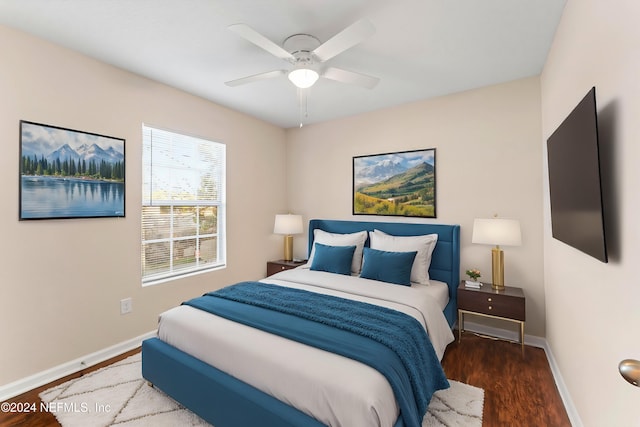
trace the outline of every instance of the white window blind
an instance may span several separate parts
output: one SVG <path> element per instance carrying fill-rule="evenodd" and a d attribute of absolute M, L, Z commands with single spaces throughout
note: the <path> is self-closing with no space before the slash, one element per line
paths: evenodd
<path fill-rule="evenodd" d="M 142 168 L 143 173 L 142 204 L 142 242 L 141 249 L 142 283 L 146 285 L 224 266 L 226 261 L 225 224 L 225 201 L 226 145 L 219 143 L 149 127 L 143 125 L 143 145 Z"/>

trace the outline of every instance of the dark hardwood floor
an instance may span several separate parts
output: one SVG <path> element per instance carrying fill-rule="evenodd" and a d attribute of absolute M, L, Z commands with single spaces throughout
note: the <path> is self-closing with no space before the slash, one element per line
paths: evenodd
<path fill-rule="evenodd" d="M 485 392 L 483 419 L 483 426 L 488 427 L 498 426 L 565 427 L 571 426 L 550 370 L 545 354 L 542 349 L 527 346 L 523 359 L 519 344 L 479 337 L 469 332 L 464 332 L 460 344 L 456 341 L 447 348 L 442 363 L 448 378 L 483 388 Z M 36 411 L 32 413 L 12 413 L 0 412 L 0 427 L 19 426 L 40 427 L 59 426 L 54 416 L 47 412 Z M 66 377 L 13 398 L 8 402 L 35 403 L 39 407 L 40 401 L 38 394 L 48 388 L 115 362 L 136 353 L 137 349 L 73 375 Z"/>
<path fill-rule="evenodd" d="M 457 330 L 456 341 L 448 346 L 442 361 L 447 378 L 466 383 L 484 389 L 485 395 L 483 415 L 483 426 L 492 427 L 496 426 L 523 427 L 572 427 L 558 391 L 544 350 L 540 348 L 525 346 L 525 356 L 522 356 L 520 344 L 478 336 L 470 332 L 463 332 L 461 343 L 457 342 Z"/>

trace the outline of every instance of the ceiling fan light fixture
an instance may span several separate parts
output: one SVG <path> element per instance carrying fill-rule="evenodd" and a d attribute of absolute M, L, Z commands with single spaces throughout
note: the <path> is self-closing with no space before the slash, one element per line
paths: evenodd
<path fill-rule="evenodd" d="M 319 74 L 315 71 L 311 69 L 307 68 L 297 68 L 293 70 L 288 74 L 289 80 L 297 87 L 303 89 L 311 87 L 319 78 Z"/>

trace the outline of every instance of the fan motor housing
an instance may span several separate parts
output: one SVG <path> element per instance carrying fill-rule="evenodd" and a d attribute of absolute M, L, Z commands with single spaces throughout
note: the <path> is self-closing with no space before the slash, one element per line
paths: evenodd
<path fill-rule="evenodd" d="M 296 59 L 296 63 L 304 62 L 309 63 L 313 62 L 312 52 L 321 44 L 319 40 L 313 36 L 306 34 L 295 34 L 285 39 L 283 43 L 283 48 L 292 54 Z"/>

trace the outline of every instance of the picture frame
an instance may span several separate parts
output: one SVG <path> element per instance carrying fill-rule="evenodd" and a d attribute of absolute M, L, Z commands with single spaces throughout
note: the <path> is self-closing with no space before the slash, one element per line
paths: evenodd
<path fill-rule="evenodd" d="M 352 214 L 357 215 L 371 215 L 436 218 L 436 148 L 425 149 L 379 154 L 357 156 L 353 157 L 353 181 Z"/>
<path fill-rule="evenodd" d="M 125 139 L 22 120 L 20 124 L 19 209 L 19 220 L 120 217 L 125 217 Z"/>

